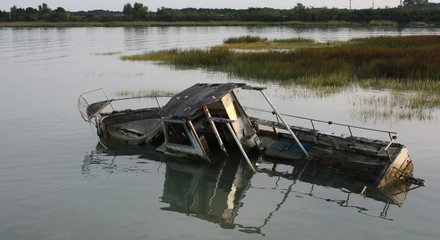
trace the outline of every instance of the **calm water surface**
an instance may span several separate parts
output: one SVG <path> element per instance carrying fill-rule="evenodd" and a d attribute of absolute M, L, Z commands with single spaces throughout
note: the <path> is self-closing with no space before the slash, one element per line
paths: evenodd
<path fill-rule="evenodd" d="M 174 48 L 207 47 L 221 43 L 224 38 L 246 35 L 257 35 L 269 38 L 284 38 L 301 37 L 324 41 L 383 35 L 440 34 L 440 29 L 297 29 L 281 27 L 259 28 L 233 27 L 169 27 L 157 28 L 0 28 L 0 72 L 1 76 L 0 101 L 0 235 L 1 239 L 260 239 L 439 239 L 440 166 L 438 154 L 440 139 L 439 110 L 433 110 L 429 119 L 422 120 L 366 118 L 355 115 L 363 97 L 387 95 L 386 91 L 349 90 L 327 96 L 319 96 L 299 87 L 284 87 L 269 83 L 267 93 L 282 112 L 376 128 L 399 131 L 399 142 L 406 144 L 415 163 L 415 176 L 426 179 L 428 185 L 409 192 L 400 204 L 393 204 L 389 198 L 371 193 L 365 198 L 359 194 L 356 183 L 342 176 L 328 177 L 328 173 L 308 169 L 300 176 L 296 167 L 280 165 L 275 173 L 270 164 L 260 164 L 258 173 L 252 176 L 244 166 L 232 162 L 222 166 L 188 165 L 157 154 L 117 153 L 100 148 L 93 127 L 82 121 L 76 107 L 77 95 L 89 90 L 104 87 L 111 97 L 116 97 L 116 92 L 122 90 L 156 89 L 179 91 L 198 82 L 219 82 L 236 81 L 259 84 L 217 73 L 200 70 L 183 71 L 143 62 L 125 62 L 118 59 L 121 55 L 139 53 L 150 50 Z M 259 104 L 255 95 L 240 92 L 244 105 Z M 144 101 L 133 104 L 149 104 Z"/>

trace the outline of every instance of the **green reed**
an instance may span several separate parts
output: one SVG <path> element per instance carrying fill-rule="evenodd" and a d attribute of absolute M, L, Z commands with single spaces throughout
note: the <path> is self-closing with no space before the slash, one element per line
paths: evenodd
<path fill-rule="evenodd" d="M 115 92 L 116 96 L 121 97 L 135 97 L 154 96 L 172 96 L 176 94 L 176 92 L 162 90 L 156 89 L 140 89 L 136 90 L 120 90 Z"/>
<path fill-rule="evenodd" d="M 416 36 L 396 37 L 384 36 L 380 37 L 364 38 L 359 38 L 350 40 L 345 43 L 348 45 L 354 46 L 369 47 L 376 47 L 399 48 L 425 48 L 434 46 L 439 47 L 440 36 L 433 35 L 431 36 Z"/>
<path fill-rule="evenodd" d="M 326 46 L 335 45 L 335 43 L 327 43 L 315 42 L 314 40 L 301 38 L 279 39 L 267 40 L 269 39 L 264 38 L 249 36 L 245 36 L 241 37 L 235 38 L 230 38 L 225 40 L 223 45 L 211 47 L 214 49 L 229 49 L 252 50 L 292 50 L 300 48 L 313 47 Z"/>
<path fill-rule="evenodd" d="M 118 52 L 114 51 L 116 52 L 106 52 L 98 53 L 94 53 L 94 55 L 101 56 L 107 56 L 118 55 L 122 54 L 122 52 Z"/>
<path fill-rule="evenodd" d="M 347 78 L 351 78 L 353 82 L 368 79 L 384 78 L 389 79 L 404 79 L 440 80 L 440 37 L 432 36 L 419 36 L 415 37 L 385 37 L 365 39 L 358 39 L 343 43 L 339 46 L 306 47 L 293 50 L 267 50 L 263 52 L 239 52 L 221 48 L 180 50 L 175 49 L 152 52 L 133 56 L 122 56 L 123 60 L 136 60 L 159 61 L 164 64 L 168 64 L 180 67 L 206 67 L 227 72 L 235 76 L 259 79 L 290 80 L 310 76 L 322 76 L 324 84 L 333 84 L 334 80 L 326 83 L 325 78 L 335 74 Z M 300 38 L 299 42 L 307 42 Z M 344 83 L 348 82 L 344 79 Z"/>
<path fill-rule="evenodd" d="M 261 38 L 257 36 L 252 36 L 248 35 L 246 36 L 236 37 L 232 37 L 224 40 L 223 42 L 226 44 L 237 43 L 249 43 L 262 42 L 267 41 L 267 38 Z"/>
<path fill-rule="evenodd" d="M 123 60 L 154 61 L 160 64 L 172 65 L 178 68 L 201 68 L 225 72 L 235 77 L 264 81 L 276 81 L 282 84 L 299 84 L 318 91 L 323 95 L 336 92 L 351 86 L 358 86 L 366 88 L 390 89 L 394 91 L 408 91 L 417 92 L 402 109 L 408 112 L 398 113 L 406 118 L 416 115 L 423 118 L 426 113 L 425 109 L 432 109 L 440 106 L 440 36 L 379 37 L 362 39 L 355 39 L 346 42 L 328 43 L 321 43 L 310 48 L 310 44 L 314 44 L 313 40 L 296 39 L 276 40 L 254 39 L 247 36 L 234 41 L 249 41 L 248 45 L 264 42 L 264 51 L 237 51 L 229 48 L 213 47 L 209 49 L 191 49 L 187 50 L 175 49 L 150 52 L 144 54 L 122 57 Z M 281 49 L 273 45 L 280 44 L 295 43 L 296 47 Z M 390 110 L 383 110 L 382 115 L 390 115 Z M 301 43 L 304 47 L 298 47 Z"/>
<path fill-rule="evenodd" d="M 353 103 L 354 107 L 353 114 L 364 119 L 374 119 L 376 120 L 393 118 L 398 119 L 409 119 L 428 120 L 433 118 L 433 111 L 440 106 L 440 96 L 436 94 L 432 94 L 421 92 L 405 92 L 401 91 L 397 92 L 392 91 L 390 94 L 382 95 L 371 95 L 359 98 Z"/>

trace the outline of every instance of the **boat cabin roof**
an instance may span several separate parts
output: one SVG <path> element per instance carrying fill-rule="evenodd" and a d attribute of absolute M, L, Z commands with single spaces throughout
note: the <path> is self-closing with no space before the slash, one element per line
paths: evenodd
<path fill-rule="evenodd" d="M 188 119 L 190 120 L 196 117 L 196 112 L 201 110 L 205 106 L 218 101 L 227 94 L 237 88 L 241 88 L 247 85 L 246 84 L 240 83 L 211 84 L 202 84 L 198 83 L 172 97 L 168 103 L 162 108 L 161 116 L 166 117 L 173 118 Z"/>

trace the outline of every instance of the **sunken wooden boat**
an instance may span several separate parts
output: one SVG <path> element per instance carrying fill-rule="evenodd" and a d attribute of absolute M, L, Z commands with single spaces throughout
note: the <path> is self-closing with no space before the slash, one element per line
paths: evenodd
<path fill-rule="evenodd" d="M 329 122 L 327 123 L 347 127 L 349 135 L 331 133 L 318 130 L 314 124 L 320 120 L 306 119 L 311 122 L 312 128 L 305 128 L 288 124 L 284 118 L 293 116 L 280 114 L 265 93 L 265 87 L 254 87 L 241 83 L 225 83 L 221 84 L 197 84 L 171 97 L 163 107 L 159 103 L 158 96 L 154 96 L 159 106 L 150 108 L 115 110 L 113 103 L 127 99 L 109 99 L 104 91 L 105 100 L 90 103 L 86 99 L 87 95 L 97 90 L 80 95 L 78 102 L 80 112 L 83 119 L 95 125 L 101 142 L 104 146 L 131 145 L 146 145 L 166 154 L 192 160 L 213 163 L 219 162 L 229 154 L 239 152 L 254 173 L 257 160 L 290 163 L 299 162 L 333 169 L 368 179 L 374 186 L 383 187 L 396 181 L 404 181 L 424 186 L 424 181 L 413 177 L 413 163 L 405 146 L 396 142 L 398 133 Z M 240 89 L 260 92 L 271 108 L 270 112 L 276 117 L 273 121 L 250 116 L 240 103 L 234 91 Z M 356 136 L 352 133 L 355 128 L 388 134 L 389 140 L 378 140 Z"/>

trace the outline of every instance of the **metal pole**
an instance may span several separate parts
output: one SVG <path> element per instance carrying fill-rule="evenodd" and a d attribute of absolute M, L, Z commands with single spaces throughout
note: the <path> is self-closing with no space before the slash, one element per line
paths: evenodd
<path fill-rule="evenodd" d="M 308 158 L 310 158 L 310 156 L 298 139 L 289 126 L 282 117 L 278 111 L 272 103 L 264 92 L 265 91 L 261 90 L 260 91 L 265 98 L 266 100 L 272 108 L 284 125 L 296 142 L 300 147 L 303 152 L 307 157 Z"/>
<path fill-rule="evenodd" d="M 115 110 L 115 109 L 111 102 L 113 100 L 110 100 L 108 96 L 104 90 L 103 88 L 102 90 L 103 92 L 108 101 L 110 101 L 110 105 L 112 108 L 114 112 Z"/>
<path fill-rule="evenodd" d="M 228 156 L 227 151 L 223 142 L 220 136 L 216 126 L 215 127 L 215 123 L 211 120 L 210 121 L 211 115 L 209 111 L 207 106 L 204 106 L 203 108 L 208 118 L 208 122 L 210 123 L 211 127 L 213 130 L 214 134 L 216 137 L 219 144 L 221 148 L 221 149 L 226 156 Z"/>
<path fill-rule="evenodd" d="M 348 127 L 349 131 L 352 138 L 354 137 L 352 131 L 351 127 L 349 125 Z"/>
<path fill-rule="evenodd" d="M 228 128 L 233 137 L 237 144 L 237 145 L 242 153 L 245 159 L 253 172 L 256 173 L 256 171 L 249 159 L 239 140 L 235 134 L 234 130 L 232 128 L 230 123 L 226 123 L 226 125 Z"/>
<path fill-rule="evenodd" d="M 316 130 L 313 120 L 310 120 L 314 131 L 316 131 Z"/>
<path fill-rule="evenodd" d="M 161 106 L 157 97 L 158 96 L 154 96 L 159 108 L 161 108 Z"/>

